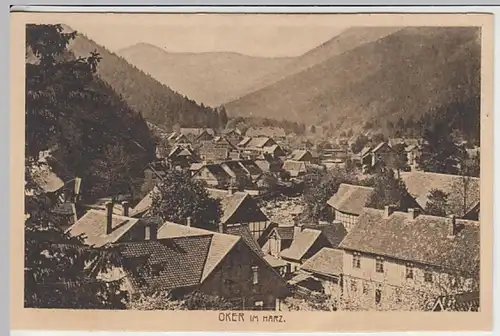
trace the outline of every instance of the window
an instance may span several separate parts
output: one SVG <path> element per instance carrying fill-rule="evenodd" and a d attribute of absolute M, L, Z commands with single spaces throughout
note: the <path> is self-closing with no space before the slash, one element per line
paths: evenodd
<path fill-rule="evenodd" d="M 433 281 L 433 276 L 431 271 L 425 271 L 424 274 L 424 281 L 428 283 L 432 283 Z"/>
<path fill-rule="evenodd" d="M 356 292 L 357 290 L 357 285 L 355 280 L 351 280 L 351 290 L 352 292 Z"/>
<path fill-rule="evenodd" d="M 376 272 L 379 273 L 383 273 L 384 271 L 384 260 L 381 258 L 377 258 L 376 261 Z"/>
<path fill-rule="evenodd" d="M 253 284 L 255 285 L 259 283 L 259 277 L 258 270 L 258 266 L 254 266 L 252 267 L 253 277 Z"/>
<path fill-rule="evenodd" d="M 353 268 L 360 268 L 360 255 L 359 253 L 355 253 L 353 256 Z"/>
<path fill-rule="evenodd" d="M 406 264 L 406 279 L 413 279 L 414 277 L 414 272 L 413 265 L 411 264 Z"/>
<path fill-rule="evenodd" d="M 368 283 L 364 283 L 363 286 L 363 293 L 364 295 L 368 294 L 369 290 L 369 285 Z"/>
<path fill-rule="evenodd" d="M 375 304 L 380 304 L 381 298 L 381 289 L 376 289 L 375 292 Z"/>

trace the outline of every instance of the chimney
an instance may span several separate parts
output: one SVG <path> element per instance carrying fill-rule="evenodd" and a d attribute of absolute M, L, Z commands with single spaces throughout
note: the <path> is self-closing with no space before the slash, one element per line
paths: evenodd
<path fill-rule="evenodd" d="M 112 231 L 112 224 L 113 206 L 114 206 L 113 202 L 106 202 L 106 205 L 105 203 L 107 213 L 106 220 L 106 234 L 110 234 Z"/>
<path fill-rule="evenodd" d="M 453 237 L 457 234 L 458 228 L 457 230 L 456 216 L 454 215 L 450 215 L 448 216 L 449 220 L 449 237 Z"/>
<path fill-rule="evenodd" d="M 128 201 L 124 201 L 122 202 L 123 216 L 124 216 L 128 217 L 129 215 L 129 203 Z"/>
<path fill-rule="evenodd" d="M 391 214 L 395 211 L 395 206 L 393 205 L 386 205 L 384 209 L 384 217 L 385 219 L 389 218 Z"/>
<path fill-rule="evenodd" d="M 221 222 L 221 223 L 218 224 L 218 229 L 219 233 L 225 233 L 225 224 Z"/>
<path fill-rule="evenodd" d="M 186 226 L 191 227 L 191 217 L 187 217 L 186 220 Z"/>
<path fill-rule="evenodd" d="M 414 220 L 419 214 L 419 209 L 417 208 L 410 208 L 407 210 L 408 214 L 408 219 L 410 220 Z"/>
<path fill-rule="evenodd" d="M 145 224 L 145 238 L 146 242 L 148 240 L 152 241 L 156 240 L 157 236 L 158 224 L 158 219 L 150 218 L 152 219 L 147 220 Z"/>

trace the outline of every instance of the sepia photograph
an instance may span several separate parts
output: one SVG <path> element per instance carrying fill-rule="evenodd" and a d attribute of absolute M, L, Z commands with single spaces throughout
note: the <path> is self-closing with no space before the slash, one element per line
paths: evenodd
<path fill-rule="evenodd" d="M 343 312 L 429 312 L 439 322 L 439 313 L 468 312 L 463 318 L 491 310 L 491 301 L 483 305 L 484 295 L 491 296 L 491 255 L 492 206 L 489 191 L 481 187 L 484 178 L 491 178 L 491 160 L 493 139 L 485 136 L 492 114 L 485 116 L 484 73 L 494 71 L 485 67 L 484 33 L 484 16 L 454 21 L 451 14 L 438 26 L 415 20 L 340 19 L 341 15 L 188 14 L 122 15 L 30 13 L 24 20 L 16 43 L 24 48 L 24 78 L 18 75 L 25 114 L 17 135 L 24 146 L 24 219 L 11 224 L 25 229 L 16 236 L 24 248 L 16 263 L 23 266 L 25 279 L 18 279 L 23 292 L 22 308 L 39 310 L 188 311 L 215 311 L 212 320 L 290 322 L 292 313 L 329 313 L 332 317 Z M 486 252 L 488 264 L 480 264 Z"/>

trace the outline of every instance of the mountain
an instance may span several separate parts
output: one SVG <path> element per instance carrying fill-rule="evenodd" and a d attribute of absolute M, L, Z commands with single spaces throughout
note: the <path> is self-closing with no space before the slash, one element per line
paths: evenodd
<path fill-rule="evenodd" d="M 120 95 L 131 109 L 142 114 L 145 119 L 159 125 L 170 127 L 176 124 L 186 127 L 219 127 L 218 112 L 211 108 L 199 105 L 194 101 L 174 91 L 166 85 L 160 83 L 149 75 L 129 63 L 123 58 L 111 52 L 87 37 L 80 33 L 69 43 L 69 50 L 76 56 L 86 57 L 92 52 L 97 51 L 102 58 L 98 66 L 97 75 L 119 95 Z M 74 31 L 70 27 L 65 26 L 65 32 Z"/>
<path fill-rule="evenodd" d="M 190 53 L 172 53 L 151 44 L 141 43 L 119 50 L 118 54 L 160 82 L 200 103 L 211 106 L 217 106 L 248 93 L 262 77 L 270 72 L 280 68 L 290 62 L 293 58 L 276 58 L 254 57 L 228 52 Z"/>
<path fill-rule="evenodd" d="M 480 96 L 480 52 L 479 29 L 455 27 L 431 27 L 421 28 L 409 27 L 394 32 L 375 41 L 363 44 L 338 55 L 329 58 L 315 65 L 225 105 L 229 116 L 242 116 L 251 115 L 315 124 L 328 124 L 339 130 L 361 127 L 368 121 L 385 121 L 403 116 L 416 117 L 446 105 L 468 103 Z"/>

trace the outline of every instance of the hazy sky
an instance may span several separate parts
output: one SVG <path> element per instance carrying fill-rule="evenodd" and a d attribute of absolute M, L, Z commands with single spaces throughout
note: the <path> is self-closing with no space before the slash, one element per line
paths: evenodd
<path fill-rule="evenodd" d="M 141 42 L 150 43 L 173 52 L 200 52 L 229 51 L 254 56 L 276 57 L 281 56 L 296 56 L 302 54 L 335 36 L 347 26 L 336 25 L 329 19 L 316 16 L 314 20 L 304 19 L 299 20 L 282 16 L 278 21 L 275 16 L 252 17 L 243 15 L 210 16 L 206 15 L 172 15 L 134 18 L 121 15 L 108 16 L 105 20 L 93 19 L 83 16 L 75 17 L 63 22 L 113 51 Z"/>

